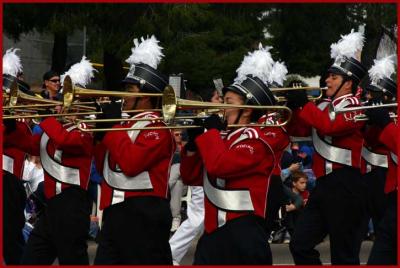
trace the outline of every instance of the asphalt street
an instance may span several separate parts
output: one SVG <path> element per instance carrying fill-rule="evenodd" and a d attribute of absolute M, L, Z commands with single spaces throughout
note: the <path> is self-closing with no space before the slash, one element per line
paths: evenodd
<path fill-rule="evenodd" d="M 274 265 L 293 265 L 294 263 L 291 255 L 289 251 L 288 244 L 270 244 L 272 252 Z M 327 238 L 324 242 L 317 246 L 317 250 L 319 250 L 323 264 L 329 265 L 330 263 L 329 242 Z M 372 241 L 363 241 L 362 248 L 360 254 L 360 260 L 362 265 L 366 264 L 372 245 Z M 193 260 L 197 240 L 192 243 L 191 247 L 186 255 L 182 260 L 181 265 L 191 265 Z M 90 241 L 88 250 L 91 264 L 93 263 L 94 258 L 97 245 L 95 242 Z"/>

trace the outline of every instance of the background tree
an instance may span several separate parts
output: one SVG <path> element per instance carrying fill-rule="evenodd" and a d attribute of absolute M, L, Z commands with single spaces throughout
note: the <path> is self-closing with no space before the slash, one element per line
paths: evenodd
<path fill-rule="evenodd" d="M 127 70 L 122 69 L 133 45 L 133 39 L 153 34 L 159 38 L 165 57 L 158 68 L 166 74 L 183 73 L 189 89 L 200 91 L 212 87 L 212 77 L 222 77 L 225 85 L 231 83 L 236 75 L 235 71 L 246 53 L 257 47 L 259 42 L 273 46 L 272 53 L 275 60 L 283 60 L 287 65 L 290 73 L 297 73 L 304 76 L 314 76 L 323 73 L 332 62 L 330 58 L 330 44 L 337 41 L 341 34 L 347 34 L 352 28 L 357 29 L 359 25 L 365 24 L 366 41 L 363 52 L 362 59 L 367 68 L 371 66 L 382 26 L 390 27 L 396 23 L 396 6 L 392 4 L 254 4 L 108 4 L 102 3 L 89 4 L 4 4 L 4 32 L 17 40 L 21 33 L 26 33 L 35 29 L 39 32 L 51 33 L 54 37 L 52 67 L 57 70 L 64 71 L 67 55 L 67 38 L 69 34 L 86 26 L 88 39 L 87 48 L 88 58 L 95 62 L 104 63 L 104 72 L 100 73 L 104 88 L 113 90 L 119 89 L 121 80 L 126 74 Z"/>
<path fill-rule="evenodd" d="M 51 69 L 61 72 L 65 70 L 67 55 L 67 43 L 68 35 L 72 33 L 75 29 L 82 29 L 88 17 L 88 6 L 86 5 L 75 6 L 77 5 L 57 4 L 49 4 L 38 3 L 34 4 L 4 4 L 4 10 L 3 23 L 4 31 L 11 37 L 17 41 L 22 33 L 27 33 L 35 29 L 40 33 L 48 33 L 53 34 L 54 40 L 52 55 L 52 62 Z"/>

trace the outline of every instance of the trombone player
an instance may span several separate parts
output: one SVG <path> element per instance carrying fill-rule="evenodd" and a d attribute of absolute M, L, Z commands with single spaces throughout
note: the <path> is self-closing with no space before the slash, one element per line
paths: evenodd
<path fill-rule="evenodd" d="M 44 170 L 44 192 L 47 199 L 47 206 L 30 234 L 21 264 L 38 265 L 51 265 L 57 257 L 60 264 L 77 264 L 88 265 L 87 241 L 86 241 L 89 228 L 89 218 L 91 205 L 87 190 L 92 158 L 93 140 L 91 135 L 78 130 L 76 126 L 70 123 L 64 124 L 56 120 L 55 115 L 44 120 L 39 124 L 43 131 L 43 135 L 27 135 L 19 131 L 15 131 L 10 134 L 10 140 L 15 142 L 12 145 L 32 155 L 39 156 Z M 64 85 L 72 80 L 76 84 L 84 85 L 88 82 L 81 82 L 82 77 L 87 81 L 86 77 L 91 75 L 94 68 L 88 68 L 84 74 L 80 72 L 68 73 L 72 77 L 66 76 L 64 80 Z M 83 58 L 81 62 L 72 67 L 83 64 L 87 66 L 88 61 Z"/>
<path fill-rule="evenodd" d="M 378 230 L 368 261 L 368 265 L 396 265 L 397 261 L 397 183 L 398 177 L 397 173 L 398 165 L 398 141 L 399 137 L 398 130 L 398 123 L 392 122 L 388 110 L 378 106 L 374 109 L 368 109 L 365 113 L 368 117 L 368 123 L 377 129 L 377 133 L 375 136 L 379 144 L 386 147 L 388 169 L 386 175 L 386 181 L 384 181 L 384 187 L 377 187 L 376 191 L 380 191 L 385 194 L 386 200 L 384 210 L 381 215 L 381 220 L 378 224 L 373 226 Z M 394 70 L 395 62 L 395 55 L 376 60 L 374 65 L 369 71 L 372 81 L 369 88 L 382 91 L 385 95 L 396 96 L 397 90 L 397 85 L 396 80 L 391 79 L 392 72 L 385 72 L 385 70 Z"/>
<path fill-rule="evenodd" d="M 25 244 L 22 234 L 22 230 L 25 223 L 25 219 L 24 212 L 26 200 L 26 193 L 22 182 L 24 166 L 24 162 L 27 156 L 25 152 L 13 146 L 10 135 L 18 130 L 26 135 L 32 134 L 29 127 L 25 122 L 16 122 L 16 120 L 3 120 L 3 188 L 3 201 L 4 207 L 3 218 L 8 220 L 3 221 L 3 253 L 5 264 L 9 265 L 18 264 L 20 262 Z M 22 72 L 22 67 L 19 56 L 15 52 L 19 49 L 9 49 L 3 56 L 3 101 L 5 91 L 10 96 L 11 88 L 19 88 L 20 90 L 29 89 L 29 84 L 25 88 L 23 82 L 17 78 L 18 74 Z"/>
<path fill-rule="evenodd" d="M 379 223 L 383 217 L 386 209 L 387 202 L 387 198 L 384 190 L 389 158 L 388 157 L 388 149 L 383 143 L 379 142 L 379 137 L 382 130 L 380 127 L 374 124 L 366 124 L 363 131 L 364 139 L 364 143 L 361 156 L 363 177 L 368 186 L 368 211 L 373 223 L 374 235 L 377 235 Z M 374 60 L 374 64 L 368 72 L 371 82 L 366 88 L 368 103 L 376 105 L 390 103 L 395 101 L 397 93 L 397 84 L 390 78 L 395 70 L 396 55 L 390 55 L 379 59 Z"/>
<path fill-rule="evenodd" d="M 101 185 L 101 194 L 100 209 L 104 209 L 102 228 L 99 235 L 99 242 L 94 263 L 102 265 L 111 264 L 130 264 L 134 265 L 157 264 L 172 265 L 172 259 L 169 239 L 172 217 L 167 197 L 170 166 L 175 149 L 175 144 L 173 135 L 169 129 L 151 130 L 145 130 L 146 127 L 166 126 L 159 119 L 159 113 L 148 111 L 137 114 L 133 117 L 139 119 L 144 118 L 149 120 L 126 123 L 121 126 L 128 131 L 121 131 L 109 132 L 104 135 L 96 135 L 96 139 L 102 142 L 97 145 L 95 157 L 97 168 L 104 178 Z M 153 36 L 146 39 L 134 40 L 135 46 L 132 50 L 132 54 L 126 61 L 132 65 L 124 82 L 127 90 L 133 92 L 162 92 L 167 84 L 167 78 L 158 70 L 157 66 L 163 55 L 157 39 Z M 155 109 L 157 101 L 147 97 L 129 99 L 127 102 L 131 109 Z M 121 105 L 115 102 L 103 106 L 104 118 L 121 118 Z M 97 128 L 113 127 L 113 123 L 96 123 Z M 145 128 L 142 130 L 129 130 L 129 128 Z"/>
<path fill-rule="evenodd" d="M 203 123 L 204 128 L 188 131 L 189 139 L 182 153 L 181 162 L 181 175 L 184 183 L 191 185 L 203 185 L 204 193 L 205 218 L 204 222 L 205 230 L 197 245 L 194 260 L 195 265 L 217 264 L 221 265 L 234 264 L 272 264 L 272 257 L 266 237 L 264 223 L 268 183 L 274 164 L 274 154 L 271 148 L 261 137 L 263 133 L 257 128 L 252 128 L 250 122 L 256 123 L 263 113 L 258 110 L 249 108 L 227 108 L 225 112 L 225 123 L 216 115 L 209 116 Z M 242 63 L 238 70 L 238 77 L 234 84 L 223 89 L 225 103 L 237 105 L 272 105 L 274 97 L 263 80 L 266 76 L 265 72 L 271 68 L 270 56 L 266 48 L 261 48 L 246 56 L 257 61 L 265 67 L 260 69 L 262 73 L 255 74 L 248 71 L 257 69 Z M 224 133 L 227 124 L 244 124 L 250 126 L 237 129 L 231 129 Z M 242 62 L 251 62 L 245 58 Z"/>
<path fill-rule="evenodd" d="M 313 159 L 313 170 L 317 178 L 315 190 L 311 194 L 307 204 L 297 222 L 290 244 L 290 249 L 296 265 L 321 265 L 318 252 L 314 248 L 329 234 L 331 253 L 331 261 L 333 265 L 342 264 L 359 265 L 359 253 L 366 223 L 366 203 L 365 188 L 360 171 L 360 160 L 363 141 L 361 130 L 363 123 L 346 121 L 344 114 L 334 117 L 332 116 L 331 109 L 335 109 L 360 105 L 359 99 L 355 96 L 358 84 L 367 71 L 360 62 L 360 53 L 363 46 L 364 37 L 361 33 L 352 31 L 350 34 L 343 36 L 339 42 L 331 45 L 331 55 L 335 61 L 329 69 L 326 81 L 328 89 L 326 94 L 331 100 L 321 102 L 318 106 L 308 101 L 305 91 L 293 91 L 289 93 L 287 106 L 294 110 L 294 117 L 288 128 L 289 133 L 294 136 L 307 136 L 311 134 L 315 151 Z"/>
<path fill-rule="evenodd" d="M 380 127 L 382 131 L 379 136 L 379 141 L 383 143 L 388 149 L 388 158 L 389 166 L 386 179 L 384 191 L 388 198 L 386 210 L 378 227 L 379 231 L 373 245 L 368 261 L 368 265 L 397 265 L 397 183 L 398 177 L 397 173 L 398 167 L 398 125 L 390 120 L 389 112 L 384 108 L 370 109 L 366 113 L 369 119 L 369 123 Z"/>

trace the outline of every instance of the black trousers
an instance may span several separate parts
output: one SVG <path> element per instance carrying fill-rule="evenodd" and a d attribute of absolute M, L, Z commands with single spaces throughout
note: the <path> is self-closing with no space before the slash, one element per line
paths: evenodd
<path fill-rule="evenodd" d="M 397 265 L 397 190 L 388 194 L 388 205 L 385 214 L 379 226 L 378 224 L 378 230 L 377 235 L 372 248 L 368 261 L 368 265 Z"/>
<path fill-rule="evenodd" d="M 292 211 L 291 212 L 287 212 L 285 217 L 283 223 L 290 235 L 290 236 L 294 236 L 293 235 L 297 220 L 301 214 L 303 210 L 302 207 L 301 209 Z"/>
<path fill-rule="evenodd" d="M 367 222 L 367 206 L 366 187 L 362 179 L 358 169 L 348 168 L 343 168 L 334 171 L 328 175 L 318 179 L 315 188 L 311 193 L 306 206 L 296 223 L 294 232 L 289 247 L 296 265 L 321 265 L 320 256 L 318 251 L 313 248 L 322 241 L 329 234 L 331 259 L 332 265 L 338 264 L 359 265 L 359 255 L 362 239 L 365 233 L 365 229 Z"/>
<path fill-rule="evenodd" d="M 265 219 L 266 229 L 266 234 L 268 239 L 272 230 L 276 229 L 277 225 L 278 216 L 278 212 L 281 207 L 285 201 L 285 195 L 283 189 L 283 184 L 280 176 L 272 175 L 270 179 L 269 188 L 267 196 L 267 203 Z"/>
<path fill-rule="evenodd" d="M 49 200 L 47 206 L 32 231 L 28 240 L 27 247 L 22 260 L 22 264 L 33 265 L 51 265 L 57 257 L 60 265 L 88 265 L 87 241 L 90 222 L 91 203 L 87 191 L 74 186 L 67 189 Z"/>
<path fill-rule="evenodd" d="M 24 210 L 26 203 L 26 194 L 21 180 L 11 173 L 3 170 L 3 254 L 4 260 L 7 265 L 15 265 L 20 263 L 25 244 L 22 232 L 25 222 Z"/>
<path fill-rule="evenodd" d="M 241 217 L 230 221 L 210 234 L 204 233 L 198 242 L 194 258 L 194 265 L 272 265 L 272 254 L 266 236 L 263 219 L 260 217 L 251 215 Z"/>
<path fill-rule="evenodd" d="M 384 188 L 386 179 L 387 168 L 376 167 L 372 171 L 367 173 L 362 176 L 364 180 L 367 185 L 368 193 L 368 213 L 372 220 L 374 228 L 375 234 L 377 232 L 380 221 L 382 220 L 386 209 L 387 203 L 387 197 L 384 192 Z"/>
<path fill-rule="evenodd" d="M 102 227 L 98 237 L 99 242 L 94 263 L 96 265 L 124 264 L 139 265 L 172 265 L 172 259 L 171 250 L 169 244 L 169 237 L 172 219 L 168 200 L 157 197 L 131 197 L 120 203 L 110 206 L 104 210 Z"/>

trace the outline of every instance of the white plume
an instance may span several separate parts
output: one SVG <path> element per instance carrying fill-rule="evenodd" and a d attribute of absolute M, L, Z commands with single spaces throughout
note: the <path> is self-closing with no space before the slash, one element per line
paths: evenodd
<path fill-rule="evenodd" d="M 3 74 L 7 74 L 16 77 L 22 70 L 22 66 L 20 58 L 16 53 L 16 52 L 21 49 L 15 48 L 9 48 L 3 56 Z"/>
<path fill-rule="evenodd" d="M 284 62 L 278 62 L 278 61 L 274 63 L 274 64 L 269 77 L 269 83 L 275 82 L 276 83 L 280 86 L 284 86 L 283 85 L 284 80 L 286 80 L 286 76 L 288 72 L 286 65 L 285 66 Z"/>
<path fill-rule="evenodd" d="M 245 80 L 247 75 L 252 75 L 257 77 L 263 81 L 263 82 L 268 83 L 270 73 L 272 69 L 274 62 L 269 51 L 272 47 L 263 47 L 261 43 L 259 45 L 259 49 L 248 53 L 244 58 L 241 64 L 236 71 L 238 76 L 234 79 L 235 83 L 240 83 Z"/>
<path fill-rule="evenodd" d="M 89 60 L 87 60 L 85 56 L 83 56 L 80 62 L 75 64 L 71 66 L 69 70 L 62 75 L 60 77 L 62 85 L 66 76 L 69 75 L 74 85 L 80 84 L 79 85 L 83 87 L 84 87 L 91 82 L 91 80 L 94 76 L 94 72 L 97 71 L 92 65 Z"/>
<path fill-rule="evenodd" d="M 155 69 L 156 69 L 161 60 L 164 55 L 161 51 L 163 48 L 157 44 L 160 43 L 153 34 L 150 38 L 145 39 L 141 36 L 141 43 L 139 43 L 138 39 L 134 38 L 134 44 L 135 46 L 131 48 L 132 53 L 126 61 L 128 63 L 132 66 L 133 65 L 141 63 L 146 64 L 150 66 Z"/>
<path fill-rule="evenodd" d="M 372 83 L 377 83 L 377 81 L 385 77 L 390 78 L 390 77 L 396 70 L 395 66 L 397 63 L 397 55 L 393 54 L 393 55 L 388 56 L 378 60 L 374 60 L 374 64 L 370 69 L 368 72 Z"/>
<path fill-rule="evenodd" d="M 344 56 L 349 58 L 352 57 L 358 59 L 359 57 L 360 56 L 356 54 L 360 54 L 364 44 L 364 38 L 365 40 L 363 33 L 359 32 L 354 32 L 353 28 L 350 33 L 346 35 L 341 35 L 341 39 L 336 43 L 331 44 L 331 58 L 336 59 L 337 57 L 341 57 L 342 58 Z"/>

